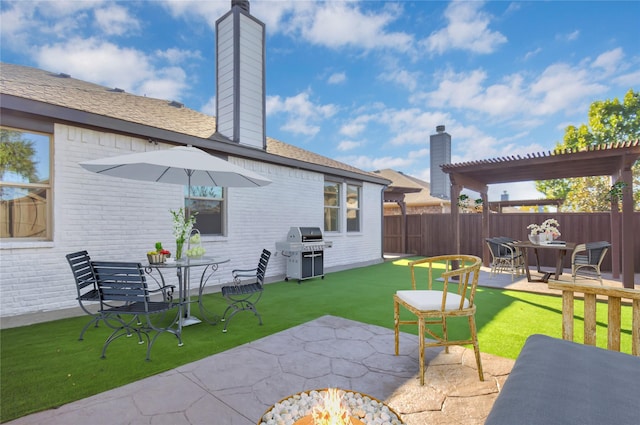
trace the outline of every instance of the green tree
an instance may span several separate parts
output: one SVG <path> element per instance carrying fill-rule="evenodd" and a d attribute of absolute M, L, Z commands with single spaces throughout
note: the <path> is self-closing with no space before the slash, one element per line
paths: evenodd
<path fill-rule="evenodd" d="M 568 126 L 565 131 L 563 142 L 556 145 L 556 149 L 562 150 L 566 149 L 580 150 L 596 146 L 636 140 L 640 139 L 640 92 L 635 92 L 631 88 L 625 95 L 622 104 L 616 97 L 612 100 L 596 101 L 591 104 L 588 115 L 588 124 L 583 124 L 578 127 Z M 550 199 L 565 199 L 562 210 L 592 212 L 610 210 L 611 205 L 607 195 L 611 187 L 610 176 L 593 176 L 581 178 L 548 180 L 536 182 L 536 188 Z M 635 209 L 640 207 L 640 160 L 633 165 L 633 178 Z"/>
<path fill-rule="evenodd" d="M 36 163 L 34 160 L 35 150 L 31 141 L 22 138 L 22 133 L 18 131 L 2 129 L 0 132 L 0 180 L 4 180 L 6 172 L 12 172 L 22 177 L 28 182 L 38 182 Z"/>

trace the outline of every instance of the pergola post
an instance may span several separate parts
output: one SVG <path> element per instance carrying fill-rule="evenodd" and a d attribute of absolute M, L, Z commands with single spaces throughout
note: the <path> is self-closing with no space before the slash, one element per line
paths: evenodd
<path fill-rule="evenodd" d="M 634 229 L 633 210 L 633 190 L 631 164 L 626 164 L 621 173 L 622 181 L 627 185 L 623 189 L 622 202 L 623 200 L 622 213 L 622 229 L 625 229 L 622 233 L 622 271 L 623 277 L 622 281 L 625 288 L 634 288 L 634 240 L 637 236 Z"/>
<path fill-rule="evenodd" d="M 611 245 L 612 277 L 616 279 L 620 278 L 621 251 L 622 253 L 621 244 L 621 226 L 620 228 L 621 217 L 619 209 L 619 200 L 617 198 L 611 199 L 610 222 Z M 616 180 L 616 176 L 612 176 L 611 181 L 612 187 Z"/>
<path fill-rule="evenodd" d="M 455 243 L 455 253 L 460 255 L 460 244 L 460 217 L 459 208 L 457 204 L 462 189 L 461 185 L 451 183 L 451 211 L 453 222 L 453 235 Z"/>
<path fill-rule="evenodd" d="M 490 261 L 490 255 L 489 248 L 484 241 L 489 238 L 491 233 L 490 228 L 490 211 L 488 197 L 488 191 L 480 193 L 482 201 L 483 206 L 482 213 L 482 231 L 483 261 L 483 265 L 488 268 Z"/>

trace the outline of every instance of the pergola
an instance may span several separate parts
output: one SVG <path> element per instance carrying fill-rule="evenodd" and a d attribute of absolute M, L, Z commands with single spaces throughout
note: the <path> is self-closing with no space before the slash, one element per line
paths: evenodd
<path fill-rule="evenodd" d="M 524 157 L 517 156 L 441 165 L 442 171 L 450 175 L 451 187 L 451 200 L 457 199 L 464 188 L 479 192 L 484 205 L 488 205 L 488 184 L 595 176 L 611 176 L 612 183 L 623 182 L 627 185 L 623 190 L 621 214 L 617 202 L 612 202 L 611 212 L 612 258 L 613 276 L 617 278 L 620 274 L 620 259 L 622 259 L 622 280 L 624 287 L 634 288 L 634 246 L 632 176 L 632 166 L 640 157 L 640 140 L 630 142 L 618 143 L 605 146 L 597 146 L 581 151 L 561 150 L 545 153 L 529 154 Z M 459 212 L 457 208 L 452 208 L 454 239 L 456 243 L 456 252 L 460 254 L 460 231 Z M 489 221 L 489 208 L 482 208 L 482 240 L 490 236 Z M 489 253 L 485 246 L 483 253 L 485 264 L 488 263 Z"/>

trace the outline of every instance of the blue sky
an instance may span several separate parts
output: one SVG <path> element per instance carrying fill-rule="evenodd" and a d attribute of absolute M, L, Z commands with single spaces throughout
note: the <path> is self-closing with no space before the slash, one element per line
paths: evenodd
<path fill-rule="evenodd" d="M 369 171 L 390 168 L 429 181 L 429 137 L 441 123 L 452 136 L 452 163 L 552 150 L 562 139 L 566 126 L 586 123 L 589 105 L 596 100 L 622 98 L 629 89 L 640 90 L 640 1 L 488 1 L 396 1 L 303 1 L 251 0 L 251 14 L 267 25 L 267 135 Z M 137 94 L 183 102 L 186 106 L 215 116 L 215 21 L 230 9 L 231 1 L 13 1 L 1 0 L 0 9 L 1 61 L 41 68 Z M 512 199 L 540 198 L 531 183 L 492 186 L 489 199 L 497 200 L 504 189 Z"/>

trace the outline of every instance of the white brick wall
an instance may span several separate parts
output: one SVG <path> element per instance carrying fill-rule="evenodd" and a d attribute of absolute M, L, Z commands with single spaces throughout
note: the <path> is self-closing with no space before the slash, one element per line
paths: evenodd
<path fill-rule="evenodd" d="M 0 316 L 4 317 L 76 307 L 74 281 L 64 255 L 71 252 L 86 249 L 93 259 L 108 260 L 145 261 L 145 253 L 153 248 L 156 241 L 162 241 L 166 248 L 174 251 L 170 210 L 182 206 L 182 186 L 113 178 L 88 172 L 77 164 L 82 161 L 104 157 L 169 147 L 151 144 L 144 140 L 56 124 L 54 140 L 53 200 L 54 204 L 54 242 L 37 243 L 3 242 L 0 248 Z M 268 177 L 274 183 L 260 188 L 229 188 L 227 194 L 227 235 L 223 237 L 203 237 L 203 245 L 210 256 L 231 258 L 230 262 L 222 265 L 209 281 L 210 286 L 230 281 L 230 271 L 235 268 L 254 268 L 263 247 L 273 252 L 267 273 L 267 280 L 281 279 L 285 276 L 286 262 L 280 253 L 275 252 L 275 241 L 284 240 L 290 226 L 315 226 L 323 228 L 323 188 L 324 178 L 322 174 L 230 157 L 230 161 Z M 335 244 L 325 254 L 325 271 L 380 261 L 381 255 L 381 186 L 365 183 L 362 198 L 363 231 L 355 235 L 335 234 L 324 235 Z M 175 276 L 167 276 L 170 283 L 175 283 Z M 199 272 L 192 273 L 192 282 Z"/>

